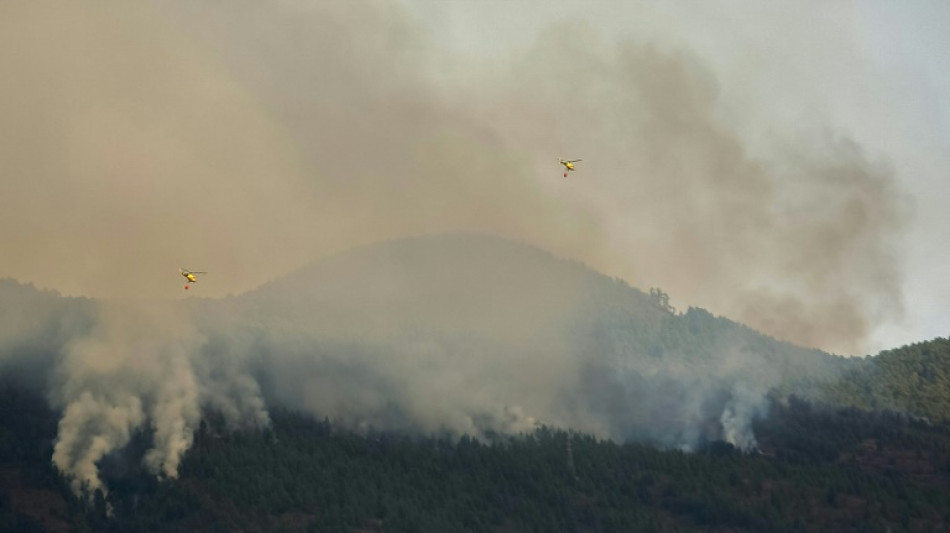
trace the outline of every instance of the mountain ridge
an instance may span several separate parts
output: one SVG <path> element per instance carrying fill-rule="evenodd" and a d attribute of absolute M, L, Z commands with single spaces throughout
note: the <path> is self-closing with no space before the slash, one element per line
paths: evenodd
<path fill-rule="evenodd" d="M 525 429 L 539 423 L 561 425 L 619 439 L 642 438 L 668 446 L 691 448 L 704 439 L 725 438 L 742 447 L 755 446 L 749 428 L 753 417 L 763 414 L 766 394 L 779 386 L 808 395 L 811 381 L 833 380 L 841 370 L 842 359 L 780 341 L 695 307 L 679 314 L 670 309 L 660 289 L 650 294 L 532 245 L 484 234 L 443 234 L 394 240 L 362 247 L 311 264 L 249 292 L 220 301 L 198 301 L 208 331 L 215 345 L 228 346 L 230 331 L 254 338 L 255 349 L 268 354 L 260 373 L 263 392 L 269 402 L 383 428 L 406 427 L 474 433 Z M 432 410 L 430 398 L 439 398 L 440 408 Z"/>
<path fill-rule="evenodd" d="M 695 307 L 678 313 L 668 306 L 660 289 L 648 293 L 531 244 L 483 234 L 440 234 L 404 238 L 363 246 L 312 263 L 245 293 L 220 299 L 188 299 L 173 305 L 200 338 L 190 363 L 198 373 L 199 387 L 223 388 L 238 426 L 243 415 L 266 421 L 266 406 L 279 405 L 347 420 L 352 424 L 428 431 L 448 428 L 463 433 L 524 429 L 544 422 L 620 439 L 644 439 L 661 445 L 690 448 L 703 440 L 725 438 L 740 446 L 755 446 L 748 429 L 754 417 L 764 415 L 765 397 L 775 394 L 865 406 L 873 404 L 834 394 L 841 376 L 854 376 L 874 362 L 840 357 L 771 338 L 744 325 Z M 23 334 L 0 333 L 0 354 L 16 352 L 21 356 L 0 358 L 1 368 L 23 368 L 24 353 L 41 353 L 31 379 L 40 387 L 53 387 L 49 372 L 76 343 L 96 331 L 102 302 L 61 296 L 7 279 L 0 284 L 8 330 L 23 317 L 43 316 Z M 430 412 L 426 396 L 449 399 L 440 411 Z M 874 406 L 901 410 L 902 403 L 877 401 Z"/>

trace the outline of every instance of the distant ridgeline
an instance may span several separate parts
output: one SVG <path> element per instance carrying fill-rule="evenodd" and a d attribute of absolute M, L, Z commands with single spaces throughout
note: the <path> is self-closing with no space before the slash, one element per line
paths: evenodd
<path fill-rule="evenodd" d="M 226 301 L 230 323 L 202 319 L 226 315 L 216 310 L 217 302 L 203 302 L 198 318 L 213 341 L 225 347 L 230 331 L 260 332 L 258 345 L 269 354 L 263 385 L 269 404 L 316 410 L 298 391 L 319 387 L 329 409 L 314 413 L 378 428 L 442 428 L 477 435 L 485 431 L 519 432 L 543 423 L 620 440 L 639 440 L 688 450 L 705 441 L 725 440 L 741 448 L 755 448 L 750 421 L 765 413 L 769 392 L 815 398 L 824 383 L 835 380 L 850 365 L 846 359 L 781 342 L 732 321 L 693 307 L 679 315 L 669 304 L 669 297 L 658 288 L 646 293 L 572 261 L 559 259 L 540 249 L 512 241 L 480 235 L 443 235 L 407 239 L 368 246 L 313 264 L 251 292 Z M 487 400 L 511 407 L 500 409 Z M 431 398 L 438 398 L 436 413 Z"/>
<path fill-rule="evenodd" d="M 193 324 L 205 341 L 187 361 L 206 370 L 194 377 L 198 390 L 259 390 L 266 404 L 378 429 L 447 430 L 475 435 L 487 431 L 521 432 L 542 423 L 620 440 L 638 440 L 687 449 L 708 441 L 725 440 L 741 448 L 755 447 L 750 421 L 766 414 L 768 398 L 781 399 L 794 395 L 810 401 L 875 410 L 887 409 L 933 420 L 950 420 L 950 348 L 945 338 L 880 353 L 878 357 L 844 358 L 779 341 L 697 307 L 678 314 L 660 289 L 645 292 L 529 245 L 481 235 L 445 235 L 406 239 L 368 246 L 316 263 L 245 294 L 218 300 L 196 299 L 181 303 L 181 323 Z M 24 376 L 39 389 L 53 386 L 52 374 L 63 372 L 63 353 L 97 326 L 99 302 L 70 298 L 5 279 L 0 281 L 0 376 Z M 241 377 L 241 383 L 206 382 Z M 107 386 L 108 374 L 95 378 Z M 319 399 L 307 394 L 320 389 Z"/>
<path fill-rule="evenodd" d="M 695 307 L 677 314 L 664 291 L 655 288 L 646 293 L 573 261 L 560 259 L 533 246 L 485 235 L 454 234 L 403 239 L 363 247 L 316 263 L 227 302 L 231 317 L 246 330 L 271 328 L 296 339 L 313 342 L 329 354 L 340 344 L 351 347 L 372 342 L 374 332 L 397 352 L 404 341 L 415 349 L 423 338 L 426 346 L 446 349 L 440 355 L 462 352 L 468 357 L 505 349 L 498 344 L 509 342 L 514 350 L 539 348 L 546 353 L 536 361 L 546 366 L 556 364 L 557 357 L 575 362 L 577 392 L 595 392 L 592 402 L 605 411 L 630 409 L 647 391 L 661 393 L 672 383 L 677 394 L 684 386 L 706 392 L 721 385 L 734 395 L 756 396 L 765 391 L 779 399 L 793 395 L 819 402 L 897 411 L 937 419 L 950 419 L 946 338 L 881 353 L 879 357 L 845 358 L 779 341 L 738 323 Z M 216 301 L 204 301 L 198 318 L 225 314 Z M 677 397 L 662 400 L 668 404 L 685 400 Z M 520 361 L 537 362 L 519 353 Z M 505 366 L 504 357 L 490 363 Z M 216 324 L 207 326 L 213 338 Z"/>

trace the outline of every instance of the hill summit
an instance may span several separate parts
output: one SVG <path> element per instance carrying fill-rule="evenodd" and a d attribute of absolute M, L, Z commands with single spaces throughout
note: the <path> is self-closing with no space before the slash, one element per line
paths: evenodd
<path fill-rule="evenodd" d="M 310 265 L 248 293 L 219 302 L 220 308 L 206 324 L 216 346 L 233 345 L 233 332 L 250 339 L 266 363 L 260 365 L 260 381 L 268 401 L 347 421 L 355 426 L 453 431 L 474 434 L 526 431 L 541 423 L 573 428 L 616 439 L 645 439 L 662 445 L 689 449 L 707 439 L 723 439 L 745 449 L 756 445 L 749 429 L 752 418 L 763 409 L 768 391 L 808 380 L 830 379 L 838 372 L 839 358 L 778 341 L 697 308 L 676 314 L 658 290 L 650 294 L 529 245 L 486 235 L 453 234 L 410 238 L 366 246 Z"/>

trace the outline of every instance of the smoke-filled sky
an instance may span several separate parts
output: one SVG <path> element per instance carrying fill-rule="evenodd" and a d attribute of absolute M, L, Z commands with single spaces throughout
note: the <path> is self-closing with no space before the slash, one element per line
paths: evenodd
<path fill-rule="evenodd" d="M 449 1 L 361 2 L 210 0 L 127 2 L 4 2 L 0 13 L 0 274 L 72 295 L 169 299 L 185 295 L 177 267 L 210 271 L 192 291 L 209 297 L 244 292 L 320 258 L 357 245 L 410 235 L 459 231 L 485 232 L 527 241 L 641 287 L 663 287 L 677 306 L 699 305 L 785 339 L 843 353 L 860 353 L 948 333 L 950 285 L 943 283 L 950 231 L 945 203 L 950 153 L 949 9 L 943 3 L 814 3 Z M 557 157 L 584 159 L 570 179 L 562 179 Z"/>
<path fill-rule="evenodd" d="M 0 275 L 68 294 L 104 298 L 104 303 L 57 299 L 7 281 L 0 337 L 4 368 L 35 368 L 51 405 L 62 412 L 52 461 L 79 486 L 102 487 L 97 463 L 147 426 L 154 438 L 144 464 L 160 477 L 174 477 L 204 409 L 217 409 L 232 425 L 266 426 L 268 402 L 382 427 L 522 430 L 540 420 L 616 438 L 646 437 L 665 445 L 692 447 L 709 417 L 720 421 L 722 437 L 742 447 L 754 446 L 748 423 L 763 409 L 766 392 L 793 374 L 819 375 L 831 364 L 815 352 L 792 351 L 782 366 L 738 333 L 703 344 L 703 356 L 687 365 L 690 344 L 665 346 L 667 357 L 648 359 L 637 329 L 662 312 L 632 304 L 644 295 L 605 278 L 593 283 L 575 262 L 553 263 L 528 243 L 644 289 L 661 287 L 676 307 L 700 306 L 778 337 L 848 355 L 948 334 L 950 287 L 943 280 L 950 239 L 945 173 L 950 167 L 949 9 L 940 3 L 741 3 L 737 2 L 485 1 L 150 0 L 134 3 L 106 0 L 94 2 L 0 2 Z M 301 270 L 304 265 L 358 246 L 403 237 L 446 233 L 485 234 L 509 238 L 408 239 Z M 210 272 L 186 294 L 178 267 Z M 566 180 L 557 157 L 584 159 Z M 259 287 L 244 298 L 176 301 L 243 293 Z M 713 318 L 695 312 L 682 318 L 698 325 Z"/>

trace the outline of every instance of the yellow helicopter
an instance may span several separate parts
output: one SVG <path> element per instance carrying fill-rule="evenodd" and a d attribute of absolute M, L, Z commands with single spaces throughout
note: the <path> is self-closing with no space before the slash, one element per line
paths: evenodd
<path fill-rule="evenodd" d="M 185 269 L 179 268 L 179 274 L 186 278 L 188 283 L 184 286 L 185 290 L 189 289 L 191 283 L 197 282 L 196 274 L 204 274 L 208 272 L 200 271 L 190 271 Z"/>
<path fill-rule="evenodd" d="M 582 161 L 581 159 L 571 160 L 563 160 L 558 157 L 558 162 L 564 166 L 566 170 L 563 175 L 565 178 L 568 176 L 568 172 L 574 171 L 575 169 L 574 163 Z"/>

